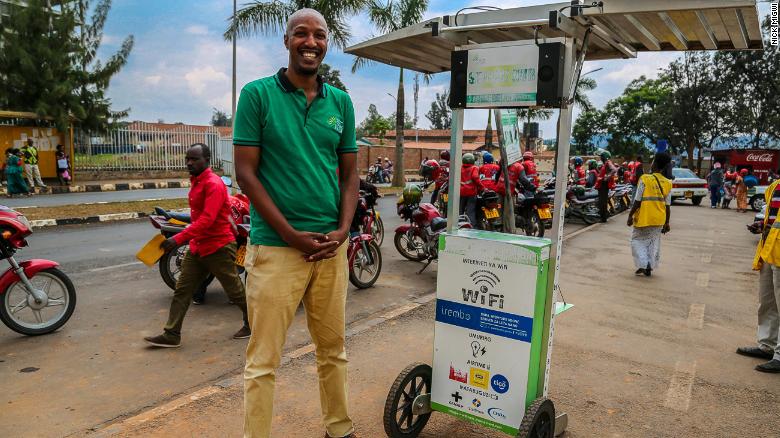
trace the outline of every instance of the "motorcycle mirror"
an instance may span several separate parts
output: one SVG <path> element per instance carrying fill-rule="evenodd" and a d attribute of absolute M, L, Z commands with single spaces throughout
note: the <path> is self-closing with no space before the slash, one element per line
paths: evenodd
<path fill-rule="evenodd" d="M 226 176 L 222 176 L 221 179 L 225 185 L 225 186 L 230 187 L 232 187 L 232 180 L 230 177 Z"/>

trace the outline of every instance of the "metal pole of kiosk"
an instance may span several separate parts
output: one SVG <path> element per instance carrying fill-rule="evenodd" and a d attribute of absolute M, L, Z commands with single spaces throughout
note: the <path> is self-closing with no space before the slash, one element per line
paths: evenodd
<path fill-rule="evenodd" d="M 462 166 L 461 158 L 463 135 L 464 109 L 452 109 L 451 132 L 450 156 L 449 165 L 449 174 L 447 212 L 447 232 L 450 233 L 457 229 L 458 224 L 460 201 L 461 166 Z"/>

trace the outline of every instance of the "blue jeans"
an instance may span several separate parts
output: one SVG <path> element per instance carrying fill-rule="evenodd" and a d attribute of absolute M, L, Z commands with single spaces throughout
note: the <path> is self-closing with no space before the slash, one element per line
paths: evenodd
<path fill-rule="evenodd" d="M 721 196 L 720 189 L 721 191 L 721 186 L 717 185 L 711 185 L 709 186 L 711 205 L 712 207 L 716 207 L 719 204 Z"/>

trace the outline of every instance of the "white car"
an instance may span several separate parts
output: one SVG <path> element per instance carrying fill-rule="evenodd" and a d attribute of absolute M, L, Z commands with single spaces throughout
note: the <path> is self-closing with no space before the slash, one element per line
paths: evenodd
<path fill-rule="evenodd" d="M 709 191 L 707 181 L 701 178 L 687 168 L 673 168 L 673 172 L 674 178 L 672 192 L 671 190 L 672 201 L 683 199 L 690 199 L 694 205 L 701 205 L 702 199 L 707 196 Z"/>

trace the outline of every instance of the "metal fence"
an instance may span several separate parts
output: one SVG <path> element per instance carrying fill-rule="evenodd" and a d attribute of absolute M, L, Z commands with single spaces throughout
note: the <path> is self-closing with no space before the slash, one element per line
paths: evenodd
<path fill-rule="evenodd" d="M 218 148 L 218 155 L 220 156 L 222 173 L 235 179 L 234 162 L 234 150 L 232 137 L 224 137 L 219 139 Z"/>
<path fill-rule="evenodd" d="M 166 125 L 138 122 L 133 122 L 126 127 L 116 129 L 103 133 L 94 133 L 76 130 L 75 135 L 75 154 L 74 161 L 76 170 L 102 171 L 153 170 L 182 170 L 186 168 L 184 159 L 187 148 L 194 143 L 202 143 L 208 145 L 212 152 L 212 167 L 222 169 L 224 159 L 229 159 L 232 170 L 232 139 L 222 138 L 216 127 L 189 125 Z M 223 145 L 226 140 L 230 145 L 230 149 Z"/>

